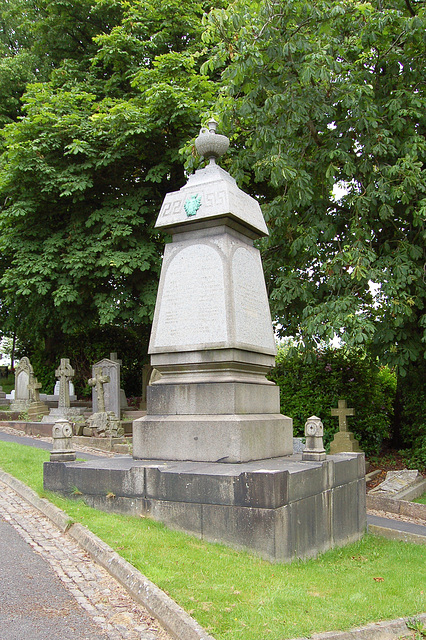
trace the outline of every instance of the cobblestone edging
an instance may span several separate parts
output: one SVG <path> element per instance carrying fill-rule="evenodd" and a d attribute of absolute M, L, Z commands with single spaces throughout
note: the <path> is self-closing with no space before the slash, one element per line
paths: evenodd
<path fill-rule="evenodd" d="M 70 589 L 80 603 L 109 634 L 112 640 L 170 640 L 170 636 L 176 640 L 214 640 L 198 623 L 168 596 L 84 526 L 75 523 L 61 510 L 46 500 L 38 496 L 34 491 L 12 476 L 0 470 L 0 480 L 6 487 L 0 499 L 0 511 L 32 546 L 47 559 L 61 579 L 69 585 L 70 581 L 74 583 Z M 105 581 L 106 576 L 111 576 L 121 584 L 116 586 L 128 597 L 127 609 L 135 608 L 135 601 L 147 610 L 140 616 L 143 621 L 142 627 L 136 620 L 130 621 L 131 614 L 127 611 L 120 616 L 121 623 L 129 617 L 126 633 L 122 636 L 123 630 L 115 629 L 113 622 L 105 617 L 106 607 L 98 605 L 99 594 L 93 596 L 93 583 Z M 94 559 L 92 572 L 102 572 L 104 576 L 89 579 L 90 584 L 86 583 L 74 560 L 79 557 L 78 563 L 88 563 L 80 556 L 85 552 Z M 155 626 L 154 617 L 168 633 Z M 49 552 L 53 544 L 55 549 L 53 558 Z M 108 612 L 110 608 L 110 596 L 108 596 Z M 35 510 L 28 506 L 27 501 Z"/>
<path fill-rule="evenodd" d="M 171 640 L 170 636 L 163 630 L 149 612 L 134 601 L 124 588 L 101 567 L 97 565 L 81 547 L 37 509 L 32 506 L 9 486 L 0 481 L 0 518 L 12 526 L 16 531 L 48 564 L 76 601 L 77 605 L 88 614 L 94 625 L 110 640 Z"/>

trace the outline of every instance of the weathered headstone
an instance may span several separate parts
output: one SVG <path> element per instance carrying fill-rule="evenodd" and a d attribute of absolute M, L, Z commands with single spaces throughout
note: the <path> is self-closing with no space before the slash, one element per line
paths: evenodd
<path fill-rule="evenodd" d="M 28 387 L 28 385 L 33 374 L 33 368 L 28 358 L 23 356 L 19 362 L 15 370 L 15 397 L 10 406 L 11 410 L 16 411 L 25 411 L 29 408 L 30 402 L 30 393 Z"/>
<path fill-rule="evenodd" d="M 87 382 L 93 389 L 93 396 L 96 400 L 93 404 L 97 410 L 87 419 L 85 428 L 83 428 L 83 435 L 106 437 L 106 436 L 115 437 L 122 434 L 122 431 L 119 419 L 114 411 L 107 410 L 106 401 L 106 392 L 107 386 L 111 381 L 109 375 L 104 375 L 101 365 L 94 368 L 94 376 Z M 118 362 L 111 359 L 107 362 Z M 112 357 L 117 354 L 111 354 Z"/>
<path fill-rule="evenodd" d="M 73 382 L 70 379 L 68 382 L 68 395 L 71 401 L 72 399 L 76 399 L 75 391 Z M 60 380 L 58 380 L 55 384 L 53 395 L 57 397 L 59 401 L 60 389 Z"/>
<path fill-rule="evenodd" d="M 104 385 L 110 382 L 110 377 L 107 375 L 103 375 L 102 369 L 101 365 L 94 368 L 94 374 L 92 378 L 88 382 L 89 386 L 93 388 L 96 400 L 96 405 L 93 401 L 93 406 L 96 406 L 97 411 L 94 411 L 94 413 L 105 412 L 105 398 Z"/>
<path fill-rule="evenodd" d="M 104 383 L 103 390 L 104 408 L 102 409 L 98 403 L 98 396 L 96 392 L 96 385 L 92 389 L 92 405 L 93 413 L 104 411 L 113 411 L 118 419 L 121 417 L 121 402 L 120 379 L 120 369 L 121 361 L 118 360 L 115 353 L 111 353 L 110 358 L 106 358 L 96 363 L 92 368 L 92 379 L 96 378 L 95 370 L 100 368 L 102 376 L 110 378 L 108 382 Z"/>
<path fill-rule="evenodd" d="M 1 385 L 0 388 L 0 399 L 4 399 L 6 398 L 6 394 L 3 390 Z"/>
<path fill-rule="evenodd" d="M 211 164 L 192 175 L 180 191 L 166 194 L 155 228 L 167 230 L 174 238 L 165 250 L 149 347 L 152 365 L 162 376 L 147 388 L 147 415 L 133 422 L 133 455 L 138 458 L 177 460 L 239 462 L 293 454 L 292 420 L 280 414 L 279 388 L 265 377 L 274 364 L 276 348 L 267 294 L 259 250 L 253 246 L 253 240 L 269 234 L 258 202 L 240 190 L 232 177 L 215 163 L 215 158 L 226 150 L 230 140 L 215 133 L 216 122 L 210 121 L 208 130 L 202 130 L 196 143 L 198 150 L 209 158 Z"/>
<path fill-rule="evenodd" d="M 331 415 L 339 418 L 339 430 L 335 435 L 333 440 L 330 444 L 330 454 L 334 454 L 344 452 L 361 452 L 358 441 L 355 438 L 353 433 L 348 428 L 347 417 L 355 415 L 355 412 L 353 408 L 348 408 L 347 403 L 345 399 L 340 399 L 338 402 L 338 408 L 331 408 Z"/>
<path fill-rule="evenodd" d="M 28 409 L 28 418 L 31 420 L 37 421 L 41 419 L 41 417 L 49 413 L 49 409 L 45 403 L 40 400 L 40 390 L 42 385 L 38 381 L 34 375 L 30 375 L 30 381 L 28 387 L 30 394 L 30 405 Z"/>

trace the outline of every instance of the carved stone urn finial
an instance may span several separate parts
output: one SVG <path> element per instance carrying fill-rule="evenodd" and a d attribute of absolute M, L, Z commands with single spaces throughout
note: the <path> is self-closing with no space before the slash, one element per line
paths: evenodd
<path fill-rule="evenodd" d="M 229 146 L 229 140 L 226 136 L 215 133 L 218 125 L 215 119 L 212 118 L 208 123 L 208 128 L 205 127 L 201 128 L 199 136 L 195 139 L 195 144 L 198 154 L 210 160 L 210 163 L 214 164 L 216 159 L 226 153 Z"/>

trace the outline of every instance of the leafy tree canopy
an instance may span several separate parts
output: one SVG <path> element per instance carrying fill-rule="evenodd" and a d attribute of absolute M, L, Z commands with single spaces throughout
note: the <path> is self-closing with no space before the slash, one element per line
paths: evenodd
<path fill-rule="evenodd" d="M 205 63 L 204 70 L 222 72 L 222 96 L 217 105 L 226 130 L 234 137 L 236 147 L 230 165 L 234 176 L 262 200 L 271 235 L 262 247 L 273 312 L 283 335 L 301 335 L 306 344 L 332 338 L 335 333 L 352 345 L 370 344 L 383 360 L 398 365 L 400 371 L 425 354 L 426 326 L 425 241 L 426 193 L 426 84 L 426 4 L 415 0 L 358 2 L 354 0 L 289 0 L 285 2 L 235 0 L 227 10 L 214 10 L 207 20 L 204 41 L 214 48 L 214 55 Z M 339 184 L 345 189 L 338 198 L 333 187 Z"/>
<path fill-rule="evenodd" d="M 27 84 L 22 100 L 23 115 L 2 127 L 3 153 L 0 159 L 0 279 L 2 311 L 6 326 L 18 328 L 23 337 L 79 333 L 101 325 L 138 327 L 151 324 L 163 239 L 153 228 L 164 193 L 181 187 L 185 178 L 179 149 L 199 124 L 199 112 L 214 100 L 215 85 L 198 70 L 207 57 L 199 52 L 203 12 L 212 6 L 188 0 L 149 1 L 89 0 L 37 2 L 37 15 L 31 16 L 31 30 L 35 40 L 26 51 L 51 65 L 47 80 Z"/>

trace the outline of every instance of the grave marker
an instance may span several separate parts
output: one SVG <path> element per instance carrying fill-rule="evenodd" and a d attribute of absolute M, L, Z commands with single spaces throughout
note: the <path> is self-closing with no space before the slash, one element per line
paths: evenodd
<path fill-rule="evenodd" d="M 253 240 L 269 234 L 258 202 L 238 188 L 235 180 L 215 163 L 215 159 L 228 147 L 229 139 L 216 133 L 216 121 L 210 121 L 208 130 L 202 129 L 195 145 L 211 163 L 188 178 L 188 183 L 178 191 L 166 194 L 155 228 L 168 230 L 173 239 L 165 248 L 149 348 L 152 365 L 162 376 L 147 387 L 147 415 L 133 422 L 133 455 L 137 458 L 175 460 L 239 462 L 293 454 L 292 419 L 280 414 L 279 388 L 265 377 L 275 362 L 276 347 L 260 253 L 253 245 Z"/>
<path fill-rule="evenodd" d="M 59 395 L 58 408 L 69 408 L 70 406 L 69 381 L 70 382 L 75 373 L 74 369 L 71 366 L 68 358 L 61 359 L 60 367 L 55 371 L 55 375 L 59 380 L 60 385 L 59 388 Z"/>
<path fill-rule="evenodd" d="M 105 400 L 104 385 L 110 382 L 110 376 L 104 376 L 102 372 L 102 367 L 95 367 L 95 374 L 93 378 L 89 379 L 88 384 L 94 389 L 96 393 L 97 405 L 97 411 L 93 413 L 105 412 Z"/>
<path fill-rule="evenodd" d="M 15 397 L 9 408 L 14 411 L 26 411 L 30 404 L 30 393 L 28 387 L 31 377 L 33 374 L 33 368 L 28 358 L 23 356 L 19 362 L 15 370 Z"/>
<path fill-rule="evenodd" d="M 335 435 L 333 440 L 330 444 L 330 454 L 333 454 L 345 452 L 360 452 L 361 450 L 358 442 L 351 431 L 349 431 L 348 426 L 347 417 L 355 415 L 355 412 L 353 408 L 348 408 L 347 403 L 345 399 L 339 399 L 337 408 L 331 408 L 331 415 L 334 417 L 338 417 L 339 421 L 339 430 Z"/>
<path fill-rule="evenodd" d="M 103 389 L 104 405 L 104 410 L 98 406 L 98 398 L 95 385 L 92 388 L 92 405 L 93 413 L 104 411 L 110 412 L 111 410 L 119 420 L 121 416 L 121 403 L 120 376 L 120 370 L 121 360 L 117 360 L 117 353 L 111 353 L 109 358 L 105 358 L 93 365 L 92 370 L 92 378 L 96 378 L 95 370 L 101 368 L 101 375 L 109 378 L 108 382 L 104 383 Z"/>
<path fill-rule="evenodd" d="M 29 382 L 28 387 L 30 394 L 31 401 L 28 410 L 28 418 L 31 420 L 38 421 L 43 416 L 48 414 L 49 410 L 46 404 L 40 400 L 40 395 L 39 391 L 42 386 L 34 375 L 32 375 Z"/>
<path fill-rule="evenodd" d="M 59 419 L 63 419 L 67 420 L 76 419 L 84 413 L 84 408 L 71 406 L 70 397 L 70 389 L 72 377 L 73 377 L 75 372 L 68 358 L 61 358 L 60 365 L 55 371 L 55 375 L 59 380 L 59 389 L 58 406 L 50 410 L 49 414 L 43 417 L 41 422 L 55 422 Z"/>

